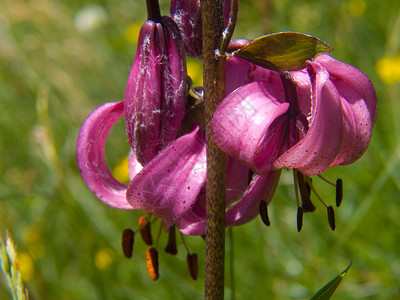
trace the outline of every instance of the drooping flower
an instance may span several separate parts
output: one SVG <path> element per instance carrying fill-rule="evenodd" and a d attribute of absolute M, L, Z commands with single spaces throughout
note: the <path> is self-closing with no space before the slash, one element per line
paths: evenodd
<path fill-rule="evenodd" d="M 310 200 L 311 191 L 315 191 L 309 176 L 319 174 L 330 167 L 349 164 L 360 158 L 366 150 L 369 143 L 376 115 L 377 101 L 375 91 L 367 76 L 352 66 L 338 61 L 327 55 L 321 55 L 309 62 L 306 69 L 293 72 L 279 73 L 262 68 L 238 58 L 227 60 L 227 77 L 231 76 L 226 88 L 230 93 L 222 102 L 215 112 L 211 124 L 211 133 L 216 144 L 229 155 L 241 161 L 258 174 L 267 174 L 273 170 L 285 168 L 294 170 L 296 196 L 299 208 L 298 217 L 298 226 L 300 230 L 302 213 L 316 209 Z M 333 208 L 324 204 L 328 208 L 329 224 L 334 228 Z M 302 204 L 300 207 L 297 189 L 301 192 Z M 341 180 L 337 186 L 338 194 L 341 194 Z"/>
<path fill-rule="evenodd" d="M 236 86 L 240 86 L 226 97 L 216 111 L 211 124 L 213 137 L 218 146 L 231 156 L 242 161 L 254 171 L 260 174 L 267 172 L 272 168 L 276 170 L 282 168 L 295 169 L 306 175 L 316 175 L 333 166 L 352 163 L 363 155 L 370 141 L 372 129 L 375 120 L 377 103 L 375 91 L 369 79 L 357 69 L 334 59 L 327 55 L 320 55 L 313 61 L 308 62 L 308 69 L 282 74 L 255 66 L 248 62 L 235 58 L 227 68 L 238 74 L 227 89 L 232 91 Z"/>
<path fill-rule="evenodd" d="M 124 112 L 123 102 L 115 102 L 102 105 L 89 115 L 83 124 L 78 138 L 77 149 L 78 166 L 85 182 L 97 197 L 108 205 L 123 209 L 140 209 L 152 214 L 163 220 L 164 227 L 167 231 L 172 225 L 176 225 L 183 233 L 201 235 L 205 234 L 205 196 L 206 164 L 205 141 L 204 134 L 199 128 L 175 140 L 166 147 L 154 158 L 142 168 L 131 151 L 129 158 L 129 168 L 131 181 L 129 187 L 117 181 L 110 172 L 106 164 L 104 156 L 104 149 L 107 136 L 112 126 Z M 227 165 L 227 205 L 226 222 L 227 226 L 236 225 L 248 222 L 258 215 L 258 205 L 261 200 L 270 201 L 274 191 L 275 172 L 271 172 L 263 176 L 256 176 L 248 187 L 248 179 L 249 169 L 236 160 L 228 158 Z"/>
<path fill-rule="evenodd" d="M 149 2 L 149 19 L 141 29 L 137 51 L 128 80 L 124 101 L 104 104 L 91 113 L 83 124 L 78 138 L 77 149 L 78 165 L 84 180 L 88 186 L 99 199 L 111 206 L 124 209 L 140 209 L 162 220 L 165 231 L 176 225 L 185 234 L 205 235 L 205 203 L 206 157 L 204 132 L 198 127 L 190 132 L 195 121 L 190 113 L 199 109 L 188 111 L 184 120 L 186 105 L 186 73 L 181 38 L 178 28 L 170 17 L 160 17 L 157 1 Z M 269 172 L 262 176 L 254 176 L 249 186 L 249 169 L 238 161 L 227 157 L 226 200 L 227 209 L 226 220 L 227 226 L 241 224 L 249 221 L 257 215 L 260 201 L 269 202 L 275 189 L 275 172 Z M 132 149 L 129 155 L 129 187 L 114 178 L 105 163 L 104 152 L 105 143 L 111 127 L 123 114 L 125 118 L 127 135 Z"/>

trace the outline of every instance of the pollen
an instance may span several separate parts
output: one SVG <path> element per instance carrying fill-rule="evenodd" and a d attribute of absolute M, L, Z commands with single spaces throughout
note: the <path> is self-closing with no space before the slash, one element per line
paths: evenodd
<path fill-rule="evenodd" d="M 149 275 L 153 281 L 156 281 L 159 277 L 158 258 L 158 253 L 156 249 L 152 247 L 146 250 L 146 254 L 147 268 Z"/>
<path fill-rule="evenodd" d="M 151 227 L 149 222 L 146 217 L 143 216 L 139 218 L 139 220 L 138 224 L 140 229 L 140 233 L 143 241 L 148 245 L 151 246 L 153 243 L 151 232 Z"/>

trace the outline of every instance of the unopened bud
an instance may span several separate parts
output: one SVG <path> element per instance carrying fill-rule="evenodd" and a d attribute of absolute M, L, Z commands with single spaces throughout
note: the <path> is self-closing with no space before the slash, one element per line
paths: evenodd
<path fill-rule="evenodd" d="M 124 255 L 128 258 L 130 258 L 132 257 L 134 242 L 134 231 L 130 229 L 126 229 L 123 231 L 122 240 L 122 247 Z"/>
<path fill-rule="evenodd" d="M 148 222 L 146 217 L 140 217 L 138 222 L 139 228 L 143 226 L 143 224 L 145 224 L 143 228 L 140 229 L 140 232 L 142 239 L 145 243 L 146 244 L 150 246 L 153 244 L 151 232 L 151 227 L 149 222 Z"/>
<path fill-rule="evenodd" d="M 124 105 L 127 135 L 138 161 L 143 165 L 147 163 L 175 138 L 184 115 L 186 104 L 186 66 L 182 38 L 179 29 L 173 20 L 166 16 L 160 17 L 156 16 L 154 20 L 146 20 L 140 31 L 137 51 L 132 65 L 126 89 Z"/>
<path fill-rule="evenodd" d="M 193 253 L 193 254 L 188 253 L 187 256 L 187 262 L 189 271 L 191 276 L 193 280 L 197 280 L 198 276 L 198 263 L 197 254 Z"/>
<path fill-rule="evenodd" d="M 156 249 L 152 247 L 146 250 L 146 255 L 147 269 L 150 276 L 153 281 L 156 281 L 159 277 L 158 258 L 158 253 Z"/>
<path fill-rule="evenodd" d="M 176 23 L 181 31 L 184 43 L 185 54 L 188 56 L 201 59 L 203 55 L 202 22 L 200 0 L 171 0 L 170 15 Z M 227 26 L 229 19 L 231 1 L 227 0 L 223 0 L 224 21 L 224 25 Z"/>

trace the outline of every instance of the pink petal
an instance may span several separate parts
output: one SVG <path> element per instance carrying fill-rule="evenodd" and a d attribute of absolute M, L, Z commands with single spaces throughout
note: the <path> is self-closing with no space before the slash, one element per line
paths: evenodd
<path fill-rule="evenodd" d="M 226 205 L 228 206 L 232 203 L 242 198 L 247 189 L 248 183 L 249 169 L 238 161 L 228 156 L 227 159 L 226 193 Z M 177 225 L 178 229 L 183 233 L 193 235 L 205 235 L 206 226 L 206 196 L 205 185 L 201 190 L 199 195 L 193 208 Z"/>
<path fill-rule="evenodd" d="M 127 190 L 126 197 L 133 208 L 143 210 L 149 213 L 154 213 L 155 216 L 162 219 L 166 230 L 172 225 L 177 223 L 188 214 L 195 204 L 198 195 L 206 179 L 206 151 L 204 134 L 197 128 L 191 133 L 183 136 L 171 143 L 146 165 L 133 179 L 129 185 Z"/>
<path fill-rule="evenodd" d="M 259 215 L 259 205 L 261 200 L 265 200 L 269 204 L 275 191 L 280 172 L 271 172 L 266 175 L 258 175 L 251 183 L 247 189 L 239 199 L 226 213 L 225 220 L 226 226 L 237 226 L 249 222 Z M 200 197 L 193 208 L 186 217 L 179 222 L 178 227 L 182 233 L 192 235 L 204 235 L 206 231 L 206 219 L 205 196 L 205 191 L 198 196 Z"/>
<path fill-rule="evenodd" d="M 330 74 L 330 78 L 335 85 L 339 92 L 344 114 L 344 129 L 342 146 L 338 155 L 334 162 L 332 162 L 331 166 L 351 163 L 360 158 L 367 148 L 371 138 L 372 130 L 376 116 L 377 102 L 375 90 L 372 84 L 366 75 L 357 69 L 349 65 L 334 59 L 328 55 L 320 55 L 315 61 L 325 67 Z"/>
<path fill-rule="evenodd" d="M 142 166 L 138 161 L 131 147 L 128 157 L 129 176 L 129 179 L 130 181 L 141 171 L 143 167 Z"/>
<path fill-rule="evenodd" d="M 246 79 L 250 70 L 251 63 L 246 60 L 242 59 L 238 57 L 232 57 L 227 60 L 226 65 L 226 93 L 228 94 L 230 93 L 239 87 L 245 84 Z"/>
<path fill-rule="evenodd" d="M 116 180 L 111 174 L 105 162 L 104 153 L 105 143 L 110 129 L 123 113 L 123 109 L 124 105 L 122 101 L 120 102 L 107 103 L 99 107 L 89 115 L 82 125 L 77 142 L 77 156 L 78 166 L 84 181 L 92 192 L 102 201 L 108 205 L 122 209 L 133 209 L 126 199 L 125 194 L 127 186 Z"/>
<path fill-rule="evenodd" d="M 205 235 L 206 231 L 206 194 L 205 187 L 203 187 L 200 192 L 197 199 L 195 204 L 188 214 L 182 219 L 178 222 L 177 227 L 183 234 L 194 235 Z"/>
<path fill-rule="evenodd" d="M 228 206 L 242 196 L 246 190 L 248 185 L 249 179 L 249 175 L 250 169 L 239 161 L 227 155 L 226 172 L 226 205 Z"/>
<path fill-rule="evenodd" d="M 228 59 L 226 65 L 226 93 L 229 94 L 236 89 L 246 84 L 257 81 L 267 82 L 271 86 L 276 90 L 282 89 L 282 85 L 279 74 L 276 72 L 263 68 L 244 59 L 235 56 Z M 277 100 L 285 100 L 283 98 Z"/>
<path fill-rule="evenodd" d="M 276 189 L 278 180 L 279 180 L 280 172 L 271 171 L 265 175 L 258 175 L 253 181 L 250 185 L 248 189 L 241 200 L 237 202 L 234 206 L 227 211 L 225 220 L 226 226 L 236 226 L 244 224 L 249 222 L 259 215 L 259 205 L 261 200 L 266 201 L 268 205 L 271 201 Z"/>
<path fill-rule="evenodd" d="M 268 172 L 271 164 L 280 151 L 282 135 L 274 133 L 267 135 L 270 125 L 288 110 L 289 104 L 283 102 L 283 90 L 275 87 L 266 82 L 254 82 L 239 88 L 226 97 L 215 111 L 211 124 L 211 133 L 214 140 L 220 148 L 231 156 L 243 162 L 253 170 L 258 173 Z M 266 152 L 262 156 L 259 152 L 259 144 L 263 140 L 270 145 L 263 148 Z M 276 151 L 272 154 L 268 151 Z M 258 157 L 257 163 L 254 161 Z"/>
<path fill-rule="evenodd" d="M 274 168 L 279 169 L 285 167 L 289 169 L 296 169 L 306 175 L 313 175 L 318 174 L 326 170 L 335 159 L 339 151 L 342 140 L 343 120 L 342 109 L 338 92 L 334 84 L 330 81 L 328 72 L 318 64 L 310 64 L 308 71 L 310 75 L 312 83 L 312 113 L 309 126 L 309 130 L 303 139 L 282 154 L 274 163 Z"/>

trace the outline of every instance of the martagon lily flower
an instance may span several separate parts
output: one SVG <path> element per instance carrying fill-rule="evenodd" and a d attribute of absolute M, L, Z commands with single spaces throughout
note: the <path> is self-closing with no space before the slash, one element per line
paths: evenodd
<path fill-rule="evenodd" d="M 377 101 L 374 88 L 367 76 L 355 68 L 332 58 L 328 55 L 319 55 L 312 61 L 308 61 L 308 68 L 299 71 L 280 73 L 262 68 L 240 58 L 230 58 L 227 63 L 227 78 L 231 73 L 233 78 L 228 85 L 227 89 L 232 92 L 225 98 L 215 112 L 211 125 L 213 138 L 218 146 L 229 155 L 241 161 L 258 174 L 266 174 L 273 170 L 284 168 L 296 170 L 295 182 L 299 180 L 304 212 L 315 210 L 308 198 L 312 185 L 309 176 L 319 174 L 333 166 L 350 164 L 361 157 L 369 144 L 376 115 Z M 303 197 L 302 183 L 308 185 L 308 197 Z"/>
<path fill-rule="evenodd" d="M 108 205 L 122 209 L 140 209 L 162 220 L 164 228 L 167 232 L 174 224 L 184 234 L 204 235 L 206 219 L 205 206 L 206 158 L 204 132 L 197 126 L 190 132 L 177 137 L 182 128 L 193 128 L 194 122 L 191 118 L 184 120 L 186 100 L 186 74 L 181 36 L 173 20 L 159 15 L 158 2 L 151 2 L 150 17 L 143 26 L 140 33 L 137 53 L 134 60 L 129 77 L 124 101 L 107 103 L 99 107 L 90 114 L 81 127 L 77 144 L 77 157 L 79 169 L 86 184 L 98 198 Z M 249 185 L 249 169 L 237 160 L 227 157 L 226 201 L 226 226 L 232 226 L 246 223 L 258 215 L 258 207 L 261 200 L 266 203 L 270 201 L 276 186 L 274 171 L 252 177 Z M 128 139 L 131 146 L 129 157 L 129 166 L 130 182 L 128 186 L 116 180 L 110 172 L 105 162 L 104 149 L 107 137 L 112 126 L 123 114 L 125 117 Z"/>
<path fill-rule="evenodd" d="M 109 132 L 112 126 L 124 112 L 124 102 L 105 103 L 91 113 L 85 121 L 82 127 L 78 138 L 77 151 L 78 165 L 83 178 L 87 185 L 99 199 L 111 206 L 122 209 L 140 209 L 152 214 L 161 219 L 166 230 L 175 225 L 185 234 L 201 235 L 205 234 L 205 199 L 204 186 L 206 179 L 206 158 L 204 133 L 198 127 L 190 133 L 186 134 L 175 140 L 166 147 L 154 158 L 142 168 L 135 158 L 132 150 L 129 156 L 129 167 L 131 182 L 128 186 L 116 180 L 110 172 L 105 162 L 104 151 L 105 143 Z M 258 206 L 261 199 L 269 202 L 273 196 L 275 173 L 271 172 L 266 175 L 255 177 L 251 184 L 247 187 L 249 170 L 236 160 L 228 158 L 227 175 L 227 206 L 226 221 L 227 225 L 237 225 L 248 222 L 258 215 Z"/>

